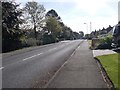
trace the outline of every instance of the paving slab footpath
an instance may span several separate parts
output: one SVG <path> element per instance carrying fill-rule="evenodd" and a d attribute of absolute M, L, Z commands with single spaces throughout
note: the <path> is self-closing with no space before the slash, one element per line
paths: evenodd
<path fill-rule="evenodd" d="M 101 88 L 101 90 L 109 90 L 107 89 L 107 85 L 104 81 L 102 76 L 100 72 L 100 68 L 98 66 L 98 64 L 97 64 L 95 59 L 94 59 L 92 50 L 89 49 L 89 46 L 87 41 L 84 41 L 76 50 L 72 57 L 68 60 L 60 70 L 55 75 L 46 86 L 46 88 Z"/>

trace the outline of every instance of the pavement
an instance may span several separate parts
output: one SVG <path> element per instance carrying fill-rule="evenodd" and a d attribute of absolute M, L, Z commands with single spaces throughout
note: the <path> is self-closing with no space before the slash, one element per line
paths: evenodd
<path fill-rule="evenodd" d="M 60 67 L 70 56 L 73 52 L 79 45 L 82 41 L 83 40 L 74 40 L 72 41 L 61 42 L 54 44 L 46 45 L 41 47 L 37 47 L 28 49 L 20 50 L 12 52 L 5 54 L 2 55 L 2 67 L 0 67 L 0 71 L 2 71 L 2 88 L 39 88 L 44 86 L 54 74 Z"/>
<path fill-rule="evenodd" d="M 116 52 L 112 50 L 107 50 L 109 49 L 105 50 L 93 50 L 93 57 L 104 55 L 113 54 L 117 53 Z"/>
<path fill-rule="evenodd" d="M 89 49 L 89 46 L 87 41 L 84 41 L 76 50 L 72 56 L 68 59 L 66 63 L 64 63 L 64 64 L 54 76 L 46 85 L 45 87 L 48 88 L 102 88 L 99 90 L 103 90 L 103 88 L 107 89 L 107 85 L 104 81 L 102 76 L 100 72 L 100 69 L 93 56 L 93 54 L 92 50 Z"/>

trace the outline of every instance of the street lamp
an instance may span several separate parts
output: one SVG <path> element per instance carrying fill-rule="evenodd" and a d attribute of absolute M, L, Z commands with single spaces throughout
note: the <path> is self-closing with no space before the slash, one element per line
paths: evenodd
<path fill-rule="evenodd" d="M 88 33 L 88 24 L 87 23 L 83 23 L 86 24 L 87 35 L 90 31 L 91 34 L 92 28 L 92 22 L 90 22 L 90 28 L 89 26 L 90 30 Z"/>
<path fill-rule="evenodd" d="M 90 22 L 90 34 L 92 30 L 92 22 Z"/>
<path fill-rule="evenodd" d="M 83 23 L 87 25 L 86 26 L 87 33 L 88 35 L 88 24 L 87 23 Z"/>

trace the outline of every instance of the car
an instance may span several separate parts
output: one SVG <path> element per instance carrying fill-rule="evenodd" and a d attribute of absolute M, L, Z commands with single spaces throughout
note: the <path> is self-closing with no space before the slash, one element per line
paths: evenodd
<path fill-rule="evenodd" d="M 118 24 L 113 27 L 113 31 L 112 35 L 113 37 L 112 41 L 112 45 L 110 46 L 115 47 L 120 47 L 120 22 L 119 20 Z"/>

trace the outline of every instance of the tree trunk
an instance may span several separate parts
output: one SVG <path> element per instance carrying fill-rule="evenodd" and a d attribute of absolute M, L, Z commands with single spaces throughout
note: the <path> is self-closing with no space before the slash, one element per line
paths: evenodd
<path fill-rule="evenodd" d="M 37 36 L 36 25 L 34 23 L 34 34 L 37 41 Z"/>
<path fill-rule="evenodd" d="M 37 34 L 36 27 L 35 20 L 34 16 L 32 16 L 34 25 L 34 34 L 37 41 Z"/>

